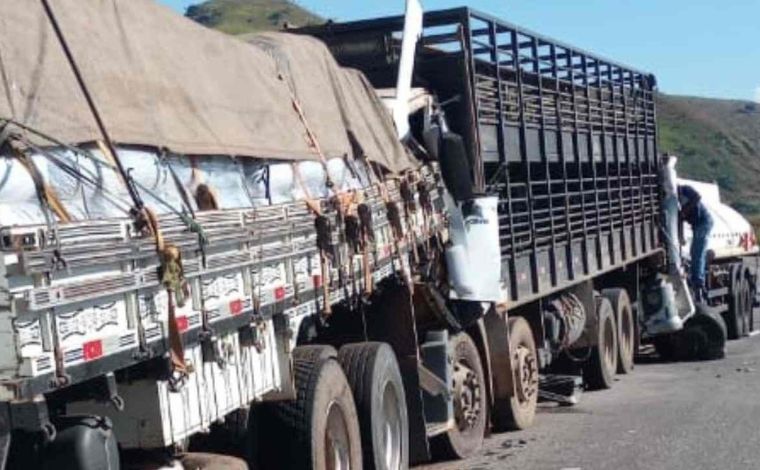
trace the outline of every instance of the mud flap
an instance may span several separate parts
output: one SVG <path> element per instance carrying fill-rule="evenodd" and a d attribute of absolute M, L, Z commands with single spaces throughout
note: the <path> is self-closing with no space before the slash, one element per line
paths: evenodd
<path fill-rule="evenodd" d="M 680 318 L 684 321 L 686 321 L 692 317 L 696 312 L 696 308 L 692 299 L 692 296 L 685 278 L 680 275 L 668 275 L 666 280 L 673 285 L 676 309 Z"/>

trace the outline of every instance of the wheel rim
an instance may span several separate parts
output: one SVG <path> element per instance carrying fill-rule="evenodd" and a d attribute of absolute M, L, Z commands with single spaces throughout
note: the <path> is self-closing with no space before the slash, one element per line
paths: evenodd
<path fill-rule="evenodd" d="M 350 470 L 350 442 L 347 422 L 341 406 L 337 402 L 333 401 L 328 408 L 325 435 L 325 444 L 326 468 L 332 470 Z"/>
<path fill-rule="evenodd" d="M 605 326 L 603 334 L 604 339 L 603 352 L 605 364 L 608 370 L 613 370 L 617 352 L 615 346 L 615 335 L 614 326 L 611 318 L 606 319 L 604 324 Z"/>
<path fill-rule="evenodd" d="M 463 359 L 459 359 L 454 365 L 454 407 L 456 424 L 461 432 L 466 432 L 476 427 L 481 411 L 481 389 L 480 382 L 476 373 L 468 365 Z"/>
<path fill-rule="evenodd" d="M 514 364 L 516 365 L 517 391 L 517 396 L 518 400 L 521 405 L 529 403 L 537 396 L 538 386 L 539 381 L 538 374 L 538 365 L 535 357 L 529 348 L 522 344 L 516 347 L 514 358 Z"/>
<path fill-rule="evenodd" d="M 388 381 L 383 389 L 382 402 L 382 408 L 383 412 L 380 418 L 383 420 L 381 437 L 383 440 L 381 447 L 384 451 L 384 459 L 385 469 L 390 470 L 401 469 L 402 439 L 402 425 L 400 413 L 399 400 L 395 387 Z"/>

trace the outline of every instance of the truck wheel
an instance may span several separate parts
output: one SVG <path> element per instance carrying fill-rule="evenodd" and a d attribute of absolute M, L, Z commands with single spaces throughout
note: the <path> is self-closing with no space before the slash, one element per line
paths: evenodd
<path fill-rule="evenodd" d="M 592 347 L 590 359 L 583 365 L 583 377 L 588 389 L 595 390 L 608 389 L 612 387 L 614 376 L 617 370 L 618 351 L 617 342 L 617 328 L 612 307 L 608 299 L 603 297 L 596 297 L 597 326 L 597 345 Z"/>
<path fill-rule="evenodd" d="M 748 336 L 752 328 L 752 314 L 753 306 L 752 291 L 749 278 L 746 276 L 742 276 L 741 288 L 742 304 L 741 302 L 742 310 L 742 336 Z"/>
<path fill-rule="evenodd" d="M 51 443 L 44 447 L 42 469 L 47 470 L 120 470 L 120 462 L 118 446 L 111 422 L 108 418 L 96 416 L 64 416 L 53 420 L 57 430 L 57 435 Z"/>
<path fill-rule="evenodd" d="M 726 325 L 727 327 L 728 339 L 735 340 L 743 336 L 743 312 L 742 277 L 739 271 L 738 265 L 733 265 L 731 269 L 731 280 L 729 286 L 729 306 L 728 310 L 725 314 Z"/>
<path fill-rule="evenodd" d="M 365 467 L 369 469 L 382 470 L 401 470 L 409 467 L 409 434 L 406 401 L 403 383 L 396 357 L 390 346 L 384 343 L 360 343 L 342 346 L 338 355 L 338 359 L 345 372 L 355 400 L 359 418 Z"/>
<path fill-rule="evenodd" d="M 629 297 L 626 290 L 622 288 L 614 288 L 602 290 L 602 295 L 610 301 L 615 317 L 617 325 L 618 352 L 617 373 L 622 374 L 626 374 L 632 371 L 634 367 L 635 339 L 635 331 L 636 325 L 634 321 L 631 304 Z"/>
<path fill-rule="evenodd" d="M 538 396 L 539 372 L 535 341 L 530 327 L 527 321 L 521 317 L 509 317 L 508 321 L 509 333 L 509 343 L 513 349 L 512 356 L 513 377 L 516 393 L 505 406 L 494 407 L 493 416 L 496 427 L 500 430 L 521 430 L 526 429 L 532 425 L 535 416 Z"/>
<path fill-rule="evenodd" d="M 340 469 L 362 469 L 361 440 L 357 413 L 350 387 L 337 360 L 335 350 L 328 346 L 307 346 L 296 348 L 293 352 L 293 366 L 297 400 L 274 403 L 250 414 L 253 421 L 258 415 L 266 419 L 267 423 L 254 423 L 251 430 L 257 439 L 254 465 L 259 464 L 263 468 L 280 468 L 325 470 Z"/>
<path fill-rule="evenodd" d="M 694 329 L 696 330 L 695 336 L 699 334 L 700 340 L 700 346 L 697 352 L 697 359 L 704 360 L 715 360 L 725 358 L 725 348 L 727 336 L 727 329 L 723 317 L 719 314 L 715 313 L 711 307 L 700 304 L 697 308 L 697 314 L 690 319 L 684 326 L 684 333 Z"/>
<path fill-rule="evenodd" d="M 454 426 L 445 433 L 435 437 L 431 443 L 436 455 L 453 458 L 464 459 L 478 452 L 482 446 L 484 439 L 486 425 L 487 399 L 485 378 L 479 354 L 475 344 L 468 334 L 460 333 L 449 338 L 450 361 L 453 365 L 453 377 L 452 392 L 455 422 Z"/>
<path fill-rule="evenodd" d="M 677 350 L 678 346 L 676 337 L 672 334 L 653 337 L 653 343 L 655 350 L 661 359 L 668 362 L 677 360 Z"/>

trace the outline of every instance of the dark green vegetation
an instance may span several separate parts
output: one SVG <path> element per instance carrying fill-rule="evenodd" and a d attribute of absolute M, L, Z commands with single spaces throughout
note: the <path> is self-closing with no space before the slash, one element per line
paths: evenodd
<path fill-rule="evenodd" d="M 660 151 L 679 155 L 679 173 L 684 176 L 707 181 L 718 181 L 724 200 L 747 215 L 760 215 L 760 104 L 740 101 L 660 95 L 658 103 L 660 134 Z"/>
<path fill-rule="evenodd" d="M 206 26 L 231 34 L 242 34 L 266 30 L 279 29 L 286 23 L 297 26 L 302 26 L 322 22 L 320 18 L 289 0 L 209 0 L 187 8 L 186 16 Z"/>
<path fill-rule="evenodd" d="M 658 101 L 661 151 L 680 155 L 679 171 L 683 176 L 706 181 L 717 181 L 722 189 L 725 200 L 747 215 L 756 216 L 760 222 L 760 104 L 740 101 L 673 96 L 660 94 Z M 322 19 L 289 0 L 209 0 L 188 9 L 187 16 L 204 25 L 232 34 L 243 34 L 263 30 L 280 29 L 285 22 L 297 26 L 320 23 Z"/>

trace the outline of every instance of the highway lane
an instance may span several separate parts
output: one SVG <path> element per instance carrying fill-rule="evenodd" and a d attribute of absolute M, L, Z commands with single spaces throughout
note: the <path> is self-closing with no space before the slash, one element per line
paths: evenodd
<path fill-rule="evenodd" d="M 631 375 L 620 376 L 612 390 L 584 393 L 578 406 L 567 408 L 542 406 L 533 429 L 521 432 L 498 434 L 490 437 L 480 455 L 463 462 L 451 462 L 422 466 L 418 470 L 449 470 L 458 469 L 481 470 L 596 470 L 665 470 L 760 469 L 760 335 L 729 343 L 726 359 L 710 362 L 668 363 L 651 360 L 638 364 Z"/>

